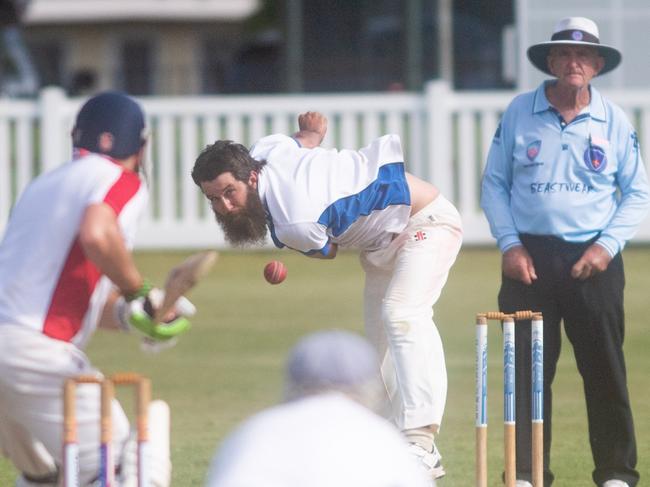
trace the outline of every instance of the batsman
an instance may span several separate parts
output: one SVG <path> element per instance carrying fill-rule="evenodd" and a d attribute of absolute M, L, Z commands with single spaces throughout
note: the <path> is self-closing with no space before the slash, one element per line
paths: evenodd
<path fill-rule="evenodd" d="M 382 136 L 360 150 L 330 150 L 319 147 L 327 131 L 327 119 L 320 113 L 308 112 L 298 116 L 299 131 L 291 137 L 283 134 L 270 135 L 259 140 L 250 151 L 240 144 L 222 140 L 208 147 L 199 155 L 192 172 L 193 179 L 208 199 L 228 241 L 236 245 L 253 244 L 265 241 L 268 227 L 275 246 L 290 248 L 313 258 L 334 259 L 339 248 L 359 249 L 366 276 L 364 295 L 365 332 L 383 360 L 382 373 L 390 401 L 387 412 L 411 444 L 411 451 L 433 481 L 445 473 L 433 440 L 440 427 L 446 400 L 447 382 L 444 354 L 440 335 L 433 321 L 433 306 L 439 297 L 461 245 L 462 235 L 460 216 L 452 204 L 441 195 L 435 186 L 406 172 L 400 137 L 393 134 Z"/>
<path fill-rule="evenodd" d="M 104 92 L 88 100 L 78 113 L 72 135 L 74 154 L 72 160 L 36 178 L 24 191 L 13 209 L 0 249 L 0 452 L 11 460 L 20 473 L 16 486 L 57 486 L 61 480 L 63 417 L 62 392 L 65 379 L 80 375 L 102 376 L 91 364 L 83 350 L 97 327 L 139 331 L 151 340 L 167 344 L 188 329 L 195 307 L 185 298 L 178 299 L 159 325 L 153 315 L 164 299 L 163 292 L 150 286 L 137 269 L 131 253 L 137 220 L 145 209 L 147 198 L 143 161 L 146 141 L 144 115 L 139 105 L 126 95 L 116 92 Z M 99 388 L 88 386 L 80 388 L 77 396 L 80 482 L 84 486 L 93 484 L 98 478 L 100 465 L 99 434 Z M 150 445 L 149 449 L 152 486 L 169 486 L 171 466 L 169 455 L 169 410 L 163 401 L 152 401 L 150 408 Z M 121 486 L 134 481 L 136 458 L 135 438 L 131 435 L 127 418 L 118 402 L 114 400 L 112 407 L 115 461 Z"/>

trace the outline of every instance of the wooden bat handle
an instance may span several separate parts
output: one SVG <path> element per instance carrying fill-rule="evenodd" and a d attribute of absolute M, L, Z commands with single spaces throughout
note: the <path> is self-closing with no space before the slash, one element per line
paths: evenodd
<path fill-rule="evenodd" d="M 216 251 L 204 251 L 192 255 L 169 272 L 165 287 L 165 295 L 162 305 L 156 310 L 155 317 L 155 322 L 159 323 L 163 320 L 165 316 L 173 307 L 177 300 L 194 286 L 212 267 L 217 260 L 218 254 Z"/>

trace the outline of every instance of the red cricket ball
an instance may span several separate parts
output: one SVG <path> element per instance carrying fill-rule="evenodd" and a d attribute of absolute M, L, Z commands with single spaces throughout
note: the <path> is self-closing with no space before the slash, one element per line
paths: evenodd
<path fill-rule="evenodd" d="M 264 276 L 267 282 L 271 284 L 278 284 L 284 281 L 287 275 L 287 268 L 282 262 L 274 260 L 265 265 L 264 272 Z"/>

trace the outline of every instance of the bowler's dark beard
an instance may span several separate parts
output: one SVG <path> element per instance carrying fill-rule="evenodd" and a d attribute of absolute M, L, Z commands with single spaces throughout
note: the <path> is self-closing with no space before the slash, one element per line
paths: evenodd
<path fill-rule="evenodd" d="M 254 245 L 261 245 L 265 242 L 267 230 L 265 209 L 256 191 L 248 186 L 246 203 L 246 207 L 239 212 L 222 215 L 215 213 L 216 219 L 224 231 L 226 241 L 235 246 Z"/>

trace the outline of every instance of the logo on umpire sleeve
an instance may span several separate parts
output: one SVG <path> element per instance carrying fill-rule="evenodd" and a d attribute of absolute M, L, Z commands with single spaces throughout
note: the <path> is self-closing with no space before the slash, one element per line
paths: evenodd
<path fill-rule="evenodd" d="M 589 144 L 584 153 L 583 158 L 587 168 L 595 172 L 602 172 L 607 165 L 607 160 L 605 152 L 603 148 L 597 145 Z"/>
<path fill-rule="evenodd" d="M 500 122 L 493 137 L 493 143 L 500 143 L 501 133 L 501 124 Z"/>
<path fill-rule="evenodd" d="M 631 133 L 631 137 L 633 141 L 633 146 L 636 151 L 639 151 L 640 147 L 638 136 L 636 132 Z"/>

